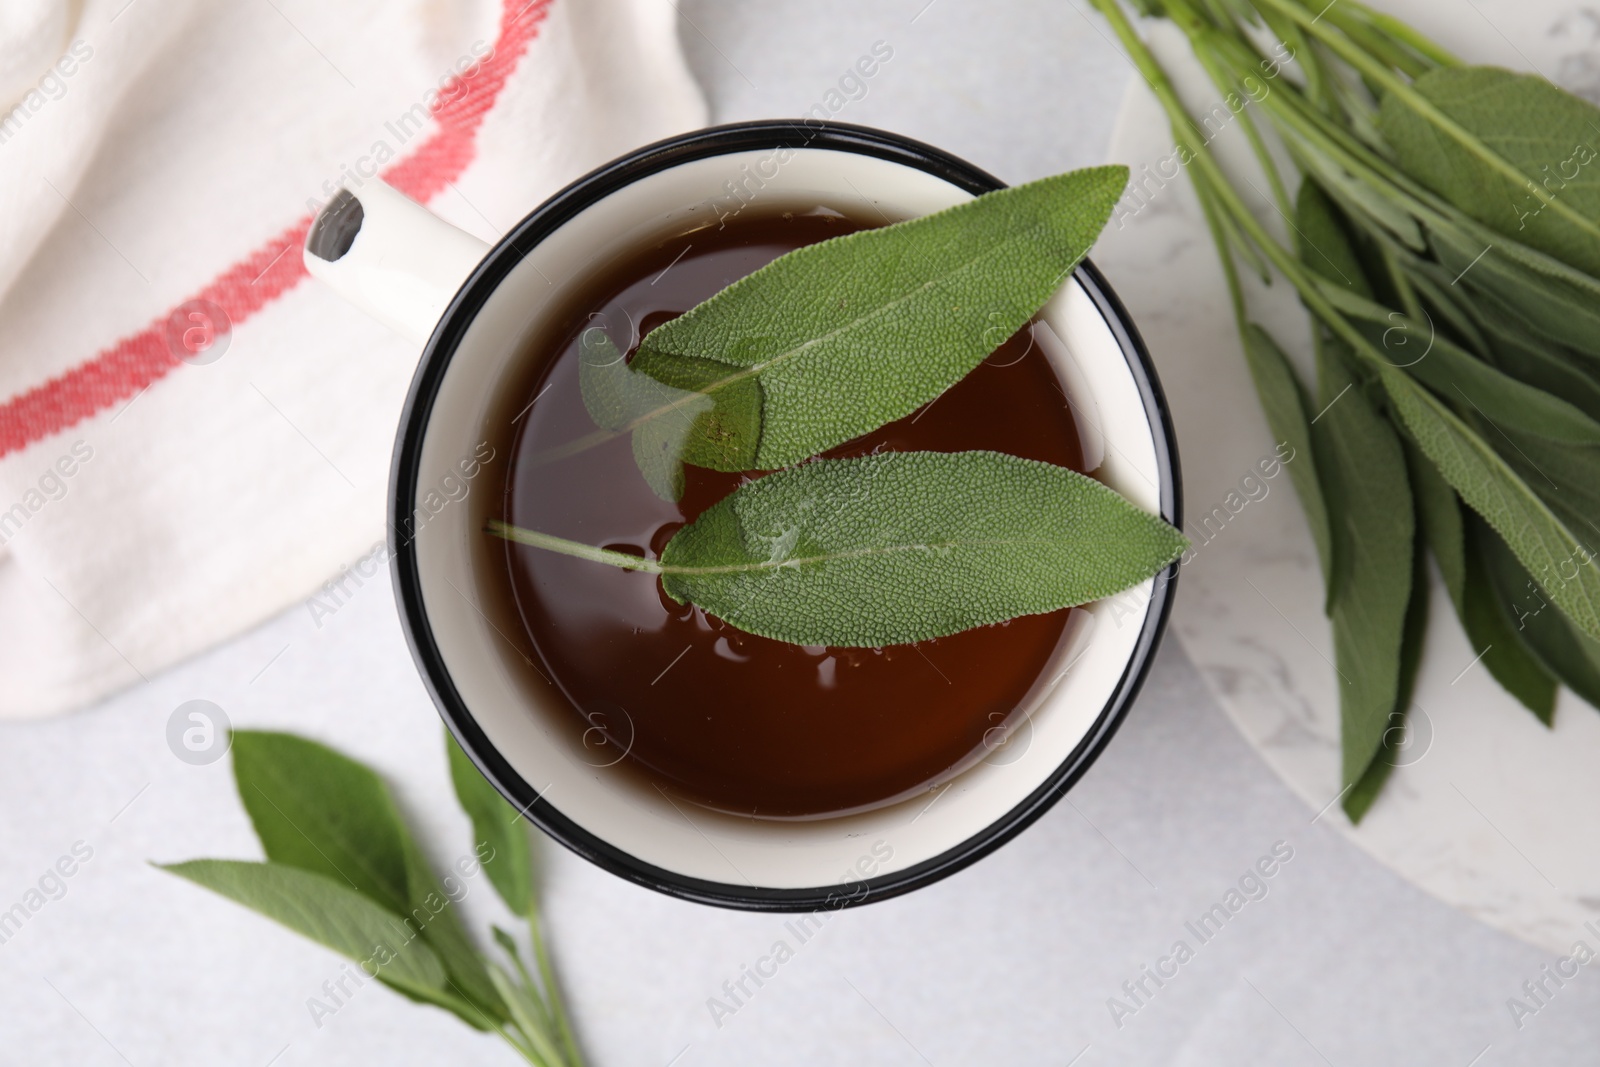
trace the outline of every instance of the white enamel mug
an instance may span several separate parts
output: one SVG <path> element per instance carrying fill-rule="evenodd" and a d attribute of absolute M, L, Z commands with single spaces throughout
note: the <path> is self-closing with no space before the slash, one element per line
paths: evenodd
<path fill-rule="evenodd" d="M 1108 743 L 1140 687 L 1168 617 L 1177 564 L 1127 594 L 1086 606 L 1082 627 L 1047 693 L 997 737 L 988 757 L 910 801 L 847 816 L 799 821 L 740 818 L 674 802 L 633 775 L 618 773 L 585 744 L 583 723 L 532 671 L 508 635 L 522 632 L 485 584 L 499 572 L 481 528 L 503 486 L 505 458 L 483 455 L 492 427 L 525 398 L 507 395 L 520 358 L 589 271 L 628 250 L 718 224 L 748 196 L 771 208 L 858 207 L 863 196 L 887 219 L 919 217 L 1002 185 L 959 159 L 897 135 L 856 127 L 775 121 L 711 128 L 651 145 L 587 175 L 539 206 L 491 248 L 376 181 L 340 194 L 317 216 L 304 255 L 310 273 L 424 348 L 396 438 L 390 490 L 390 554 L 402 621 L 422 676 L 456 740 L 511 803 L 556 840 L 617 875 L 679 897 L 736 908 L 803 911 L 848 906 L 907 892 L 950 874 L 996 849 L 1039 817 L 1078 779 Z M 1172 427 L 1154 370 L 1132 323 L 1098 271 L 1086 260 L 1040 313 L 1055 339 L 1048 352 L 1067 391 L 1095 475 L 1144 509 L 1181 526 L 1178 463 Z M 441 490 L 465 478 L 500 480 L 453 503 Z"/>

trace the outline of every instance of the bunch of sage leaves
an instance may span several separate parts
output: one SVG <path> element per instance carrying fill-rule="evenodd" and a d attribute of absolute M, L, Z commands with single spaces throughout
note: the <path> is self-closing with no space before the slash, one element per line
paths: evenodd
<path fill-rule="evenodd" d="M 1166 111 L 1224 267 L 1247 362 L 1273 434 L 1312 460 L 1290 468 L 1323 567 L 1341 699 L 1343 806 L 1354 821 L 1368 811 L 1394 764 L 1426 628 L 1427 556 L 1431 554 L 1470 642 L 1493 677 L 1548 726 L 1559 683 L 1600 706 L 1600 575 L 1591 564 L 1600 515 L 1600 197 L 1600 110 L 1537 76 L 1465 64 L 1413 28 L 1355 0 L 1136 0 L 1139 13 L 1172 21 L 1238 120 L 1269 186 L 1229 178 L 1206 145 L 1210 139 L 1116 0 L 1093 0 Z M 1304 382 L 1273 338 L 1249 318 L 1237 262 L 1291 283 L 1311 317 L 1316 380 Z M 1293 198 L 1252 109 L 1262 113 L 1301 176 Z M 1294 238 L 1277 239 L 1251 206 L 1282 216 Z M 1232 107 L 1247 92 L 1253 107 Z"/>
<path fill-rule="evenodd" d="M 496 1032 L 529 1062 L 544 1067 L 582 1067 L 583 1060 L 566 1013 L 542 935 L 527 824 L 487 781 L 452 738 L 446 737 L 450 774 L 458 800 L 471 819 L 475 846 L 452 866 L 442 885 L 381 777 L 365 765 L 309 739 L 283 732 L 233 731 L 230 751 L 238 793 L 266 854 L 265 862 L 202 858 L 161 867 L 252 909 L 356 962 L 364 975 L 419 1003 L 442 1007 L 476 1030 Z M 481 869 L 509 909 L 528 924 L 532 967 L 513 934 L 497 926 L 491 930 L 510 968 L 479 951 L 454 907 L 464 896 L 446 888 L 466 886 Z"/>
<path fill-rule="evenodd" d="M 915 412 L 955 385 L 1032 318 L 1067 279 L 1097 238 L 1128 181 L 1126 167 L 1098 167 L 998 190 L 936 213 L 819 242 L 785 254 L 647 334 L 629 360 L 603 328 L 581 334 L 579 386 L 596 432 L 534 459 L 548 464 L 627 434 L 641 475 L 659 496 L 676 502 L 683 494 L 686 464 L 727 472 L 762 472 L 676 532 L 656 560 L 622 553 L 491 520 L 489 533 L 532 546 L 657 576 L 672 599 L 694 604 L 741 630 L 794 644 L 869 647 L 914 642 L 1101 599 L 1147 580 L 1173 562 L 1188 544 L 1179 531 L 1085 474 L 993 451 L 893 452 L 847 459 L 818 459 L 818 454 Z"/>

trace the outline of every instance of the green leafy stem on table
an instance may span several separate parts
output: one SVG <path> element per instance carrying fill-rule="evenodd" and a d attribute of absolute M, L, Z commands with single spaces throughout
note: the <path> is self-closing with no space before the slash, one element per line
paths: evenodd
<path fill-rule="evenodd" d="M 493 521 L 489 532 L 516 542 L 659 576 L 667 593 L 749 632 L 801 645 L 876 646 L 919 641 L 1109 596 L 1147 579 L 1177 558 L 1188 543 L 1179 532 L 1092 479 L 1061 467 L 993 452 L 903 452 L 834 461 L 812 456 L 906 416 L 956 384 L 1033 317 L 1085 256 L 1127 183 L 1127 168 L 1100 166 L 1000 190 L 928 216 L 831 239 L 790 252 L 646 335 L 630 362 L 601 328 L 590 328 L 580 337 L 580 390 L 598 431 L 536 458 L 550 463 L 628 432 L 645 481 L 665 500 L 682 497 L 685 464 L 732 472 L 784 468 L 742 486 L 675 534 L 655 561 Z"/>
<path fill-rule="evenodd" d="M 542 937 L 528 834 L 519 814 L 502 798 L 447 735 L 449 765 L 456 796 L 471 819 L 476 847 L 455 865 L 446 884 L 468 885 L 480 867 L 506 905 L 528 924 L 532 966 L 513 935 L 496 926 L 492 933 L 510 968 L 478 951 L 455 908 L 466 895 L 447 892 L 417 843 L 383 780 L 366 766 L 313 741 L 285 733 L 234 731 L 230 744 L 238 792 L 266 854 L 266 862 L 201 859 L 161 867 L 254 910 L 356 962 L 366 976 L 417 1002 L 443 1007 L 477 1030 L 496 1032 L 529 1062 L 544 1067 L 581 1067 L 583 1062 Z"/>
<path fill-rule="evenodd" d="M 1483 668 L 1546 724 L 1551 723 L 1558 681 L 1600 706 L 1600 579 L 1589 544 L 1600 529 L 1600 277 L 1600 110 L 1539 77 L 1466 64 L 1411 27 L 1356 0 L 1139 0 L 1134 7 L 1177 25 L 1249 144 L 1267 186 L 1226 174 L 1166 72 L 1116 0 L 1093 0 L 1162 105 L 1220 254 L 1247 363 L 1274 435 L 1311 459 L 1290 468 L 1324 571 L 1341 703 L 1343 807 L 1356 820 L 1368 810 L 1396 761 L 1426 628 L 1429 553 Z M 1311 315 L 1315 373 L 1306 384 L 1270 334 L 1250 320 L 1238 264 L 1287 280 Z M 1293 199 L 1254 114 L 1264 117 L 1302 177 Z M 1269 230 L 1280 218 L 1294 235 L 1283 241 Z"/>

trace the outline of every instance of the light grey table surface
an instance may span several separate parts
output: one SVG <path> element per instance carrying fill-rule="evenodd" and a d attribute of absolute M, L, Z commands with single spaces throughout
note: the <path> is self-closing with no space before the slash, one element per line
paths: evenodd
<path fill-rule="evenodd" d="M 1021 837 L 978 865 L 922 892 L 837 915 L 719 1029 L 706 1000 L 783 936 L 783 918 L 700 908 L 633 887 L 541 841 L 555 954 L 595 1067 L 733 1064 L 1429 1065 L 1592 1064 L 1600 1034 L 1600 981 L 1586 968 L 1518 1029 L 1505 1003 L 1553 959 L 1448 909 L 1368 859 L 1291 796 L 1235 733 L 1176 644 L 1162 648 L 1143 695 L 1109 750 L 1068 797 Z M 17 901 L 79 840 L 94 855 L 0 952 L 0 1063 L 89 1065 L 518 1062 L 499 1042 L 370 984 L 317 1026 L 306 1004 L 341 967 L 334 955 L 146 864 L 200 856 L 258 856 L 224 763 L 189 767 L 169 752 L 164 731 L 173 708 L 190 698 L 212 699 L 238 724 L 306 731 L 371 761 L 389 776 L 437 856 L 459 855 L 471 840 L 448 792 L 437 717 L 411 666 L 387 586 L 375 581 L 319 629 L 299 609 L 97 708 L 55 720 L 0 728 L 0 911 Z M 895 56 L 836 117 L 922 137 L 1014 182 L 1101 161 L 1129 68 L 1072 0 L 999 7 L 963 0 L 884 3 L 683 1 L 683 42 L 719 121 L 799 113 L 822 101 L 851 63 L 882 39 Z M 1198 945 L 1185 928 L 1280 840 L 1294 851 L 1261 900 L 1250 904 L 1118 1028 L 1106 1003 L 1181 938 Z M 504 916 L 481 883 L 462 905 L 474 925 Z"/>

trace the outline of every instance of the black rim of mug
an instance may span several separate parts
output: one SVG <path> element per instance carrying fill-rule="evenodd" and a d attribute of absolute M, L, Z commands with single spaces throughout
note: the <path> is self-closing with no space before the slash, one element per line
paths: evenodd
<path fill-rule="evenodd" d="M 584 209 L 626 185 L 673 166 L 713 156 L 752 150 L 818 148 L 870 156 L 922 170 L 975 195 L 1004 187 L 1002 182 L 954 156 L 910 138 L 866 127 L 770 119 L 707 128 L 645 146 L 576 180 L 530 213 L 501 238 L 456 293 L 424 349 L 401 416 L 391 467 L 389 513 L 391 569 L 405 635 L 425 684 L 452 734 L 488 780 L 541 830 L 572 851 L 617 876 L 672 896 L 709 905 L 755 911 L 805 912 L 854 906 L 897 896 L 945 878 L 995 851 L 1043 815 L 1093 764 L 1124 720 L 1147 674 L 1168 619 L 1179 563 L 1158 575 L 1143 626 L 1125 670 L 1093 726 L 1041 785 L 984 829 L 939 854 L 902 870 L 856 882 L 805 888 L 756 887 L 687 876 L 641 860 L 588 831 L 541 796 L 493 746 L 455 688 L 424 609 L 414 542 L 398 535 L 402 518 L 410 515 L 416 495 L 425 432 L 447 368 L 470 323 L 498 285 L 538 243 Z M 1160 513 L 1181 528 L 1179 463 L 1169 409 L 1147 350 L 1122 305 L 1098 270 L 1086 258 L 1074 274 L 1112 331 L 1138 387 L 1153 436 L 1160 477 Z"/>

